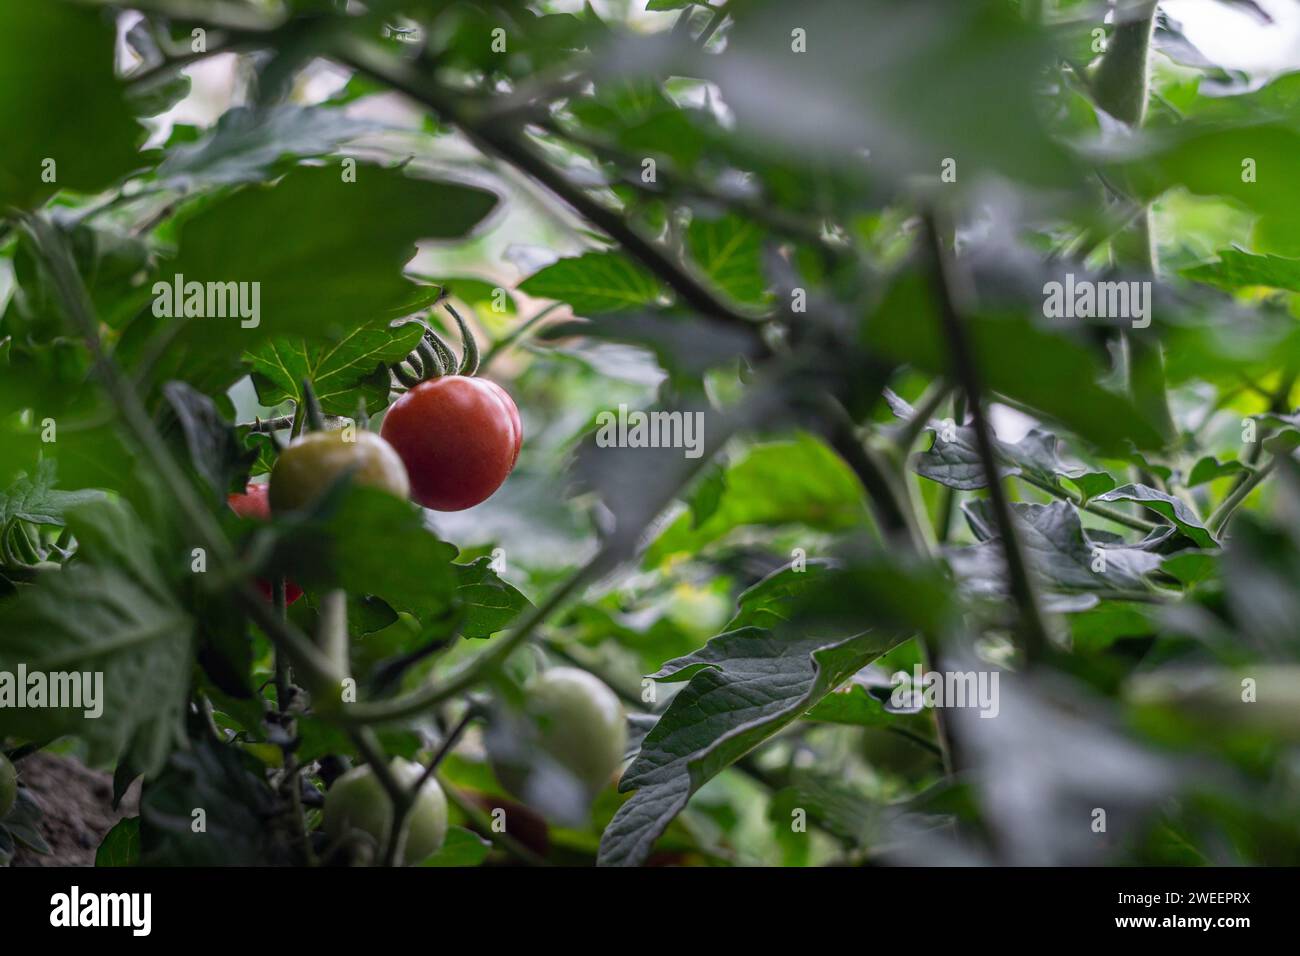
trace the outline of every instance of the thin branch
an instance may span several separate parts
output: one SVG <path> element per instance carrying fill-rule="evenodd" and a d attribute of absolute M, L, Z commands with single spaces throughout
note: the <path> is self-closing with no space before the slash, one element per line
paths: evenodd
<path fill-rule="evenodd" d="M 511 331 L 491 345 L 480 362 L 479 369 L 480 374 L 484 373 L 492 362 L 497 356 L 510 348 L 546 317 L 561 307 L 563 303 L 555 302 L 539 311 L 522 323 L 514 327 Z"/>
<path fill-rule="evenodd" d="M 946 248 L 933 213 L 925 216 L 926 232 L 941 322 L 951 349 L 955 376 L 966 395 L 979 453 L 1009 573 L 1011 590 L 1019 611 L 1019 627 L 1025 659 L 1031 663 L 1041 659 L 1049 645 L 1036 591 L 1014 522 L 1013 514 L 999 475 L 996 451 L 982 401 L 978 366 L 961 311 L 967 297 L 959 276 L 949 262 Z"/>
<path fill-rule="evenodd" d="M 1063 488 L 1022 473 L 1015 477 L 1053 496 L 1071 503 L 1082 510 L 1095 514 L 1108 520 L 1140 532 L 1147 533 L 1166 527 L 1166 525 L 1151 521 L 1093 501 L 1087 501 L 1071 494 Z"/>
<path fill-rule="evenodd" d="M 1277 467 L 1277 459 L 1273 458 L 1250 474 L 1236 486 L 1206 521 L 1206 529 L 1217 535 L 1224 529 L 1234 513 L 1259 484 L 1265 480 Z"/>
<path fill-rule="evenodd" d="M 352 37 L 342 37 L 336 55 L 343 64 L 388 85 L 430 108 L 444 121 L 460 128 L 483 152 L 498 157 L 528 175 L 574 209 L 579 215 L 615 240 L 673 289 L 686 305 L 708 318 L 753 332 L 756 328 L 755 321 L 729 307 L 675 262 L 671 253 L 626 224 L 619 213 L 592 197 L 544 159 L 517 130 L 502 122 L 486 121 L 458 96 L 428 79 L 405 62 L 399 61 Z"/>
<path fill-rule="evenodd" d="M 361 724 L 392 720 L 413 715 L 466 691 L 490 676 L 511 653 L 529 639 L 532 633 L 571 597 L 595 578 L 604 565 L 607 553 L 602 550 L 555 589 L 544 603 L 536 607 L 509 635 L 492 645 L 442 684 L 431 683 L 391 700 L 368 703 L 351 704 L 342 715 L 345 719 Z"/>

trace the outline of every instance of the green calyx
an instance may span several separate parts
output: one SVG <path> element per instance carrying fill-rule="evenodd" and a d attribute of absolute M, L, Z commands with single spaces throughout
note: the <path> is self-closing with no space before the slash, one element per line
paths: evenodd
<path fill-rule="evenodd" d="M 446 298 L 447 293 L 445 289 L 439 302 L 447 311 L 455 322 L 461 339 L 461 355 L 459 360 L 450 345 L 431 328 L 427 327 L 416 349 L 390 368 L 398 383 L 409 390 L 423 381 L 447 375 L 473 376 L 477 373 L 480 362 L 480 355 L 477 343 L 465 320 Z"/>

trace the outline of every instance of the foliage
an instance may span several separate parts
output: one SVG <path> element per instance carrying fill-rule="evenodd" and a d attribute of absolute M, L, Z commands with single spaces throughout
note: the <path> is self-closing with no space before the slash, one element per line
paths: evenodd
<path fill-rule="evenodd" d="M 37 804 L 21 783 L 22 756 L 52 745 L 114 772 L 117 794 L 143 776 L 142 808 L 103 839 L 98 865 L 339 865 L 350 855 L 321 825 L 325 791 L 351 767 L 369 764 L 400 822 L 416 792 L 384 768 L 414 759 L 448 796 L 450 828 L 426 866 L 988 862 L 1010 864 L 1274 864 L 1300 861 L 1295 758 L 1300 647 L 1300 414 L 1294 402 L 1300 362 L 1300 73 L 1261 74 L 1214 64 L 1155 2 L 956 0 L 655 0 L 645 3 L 401 0 L 243 2 L 0 0 L 0 458 L 0 740 L 20 771 L 17 808 L 0 825 L 0 861 L 42 845 Z M 503 488 L 467 512 L 434 512 L 343 478 L 311 507 L 256 522 L 230 512 L 225 497 L 269 472 L 287 441 L 324 422 L 379 433 L 385 411 L 459 334 L 470 365 L 506 388 L 523 414 L 524 449 Z M 595 797 L 529 746 L 527 694 L 533 671 L 561 664 L 595 673 L 628 709 L 627 764 Z M 101 674 L 101 708 L 9 704 L 3 678 L 20 673 Z M 228 52 L 233 93 L 214 122 L 187 126 L 194 78 Z M 897 675 L 964 675 L 993 696 L 941 708 Z M 502 752 L 539 762 L 527 807 L 492 768 Z M 402 861 L 402 838 L 389 838 L 374 859 Z M 286 580 L 306 594 L 286 607 Z"/>

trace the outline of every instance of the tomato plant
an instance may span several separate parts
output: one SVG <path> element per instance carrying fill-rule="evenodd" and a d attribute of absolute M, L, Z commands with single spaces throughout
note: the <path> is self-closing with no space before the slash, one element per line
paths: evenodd
<path fill-rule="evenodd" d="M 755 0 L 228 1 L 0 0 L 0 749 L 0 861 L 162 866 L 521 865 L 866 866 L 939 862 L 1015 866 L 1274 865 L 1300 862 L 1296 736 L 1300 658 L 1300 177 L 1300 67 L 1283 2 Z M 71 827 L 56 818 L 61 781 L 105 814 Z"/>

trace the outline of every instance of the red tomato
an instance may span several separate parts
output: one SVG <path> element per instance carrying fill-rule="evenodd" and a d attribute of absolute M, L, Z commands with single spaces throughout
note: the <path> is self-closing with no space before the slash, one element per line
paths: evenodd
<path fill-rule="evenodd" d="M 244 494 L 228 494 L 228 503 L 232 510 L 241 517 L 258 521 L 270 521 L 270 508 L 268 496 L 269 485 L 262 483 L 255 483 L 249 482 Z M 302 596 L 303 590 L 295 583 L 289 580 L 286 584 L 286 602 L 291 605 Z M 273 600 L 273 588 L 270 582 L 260 579 L 255 583 L 268 601 Z"/>
<path fill-rule="evenodd" d="M 410 479 L 412 497 L 423 506 L 437 511 L 459 511 L 486 500 L 499 488 L 514 467 L 522 442 L 522 428 L 517 406 L 503 388 L 487 380 L 461 376 L 444 376 L 423 382 L 403 395 L 388 409 L 380 434 L 395 449 L 405 465 Z"/>

